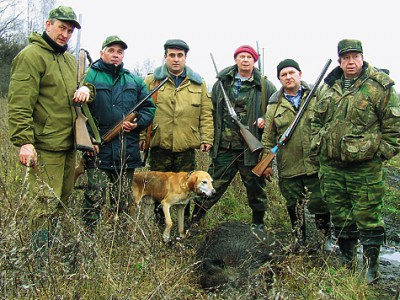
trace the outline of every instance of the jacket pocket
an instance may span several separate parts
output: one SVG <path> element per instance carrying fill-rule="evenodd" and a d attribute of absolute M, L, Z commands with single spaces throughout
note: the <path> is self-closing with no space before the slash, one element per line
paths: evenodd
<path fill-rule="evenodd" d="M 374 156 L 378 150 L 380 142 L 380 134 L 373 133 L 365 135 L 348 135 L 344 136 L 341 142 L 341 160 L 347 162 L 362 162 L 371 160 Z"/>

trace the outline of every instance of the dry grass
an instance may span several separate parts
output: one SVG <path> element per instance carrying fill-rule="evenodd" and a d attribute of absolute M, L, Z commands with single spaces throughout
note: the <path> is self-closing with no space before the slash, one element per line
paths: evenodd
<path fill-rule="evenodd" d="M 272 285 L 268 285 L 263 271 L 270 268 L 269 264 L 252 276 L 249 285 L 238 290 L 229 290 L 213 294 L 207 293 L 200 288 L 198 281 L 198 267 L 200 262 L 196 260 L 195 253 L 206 232 L 218 224 L 233 219 L 250 223 L 250 212 L 241 182 L 237 177 L 221 201 L 207 216 L 207 223 L 202 233 L 188 236 L 186 240 L 163 244 L 161 234 L 162 230 L 150 220 L 143 220 L 140 216 L 123 218 L 117 221 L 104 218 L 99 225 L 93 237 L 85 232 L 80 217 L 82 190 L 76 190 L 71 198 L 71 202 L 64 215 L 58 241 L 52 249 L 49 264 L 38 273 L 31 248 L 31 237 L 26 213 L 30 203 L 25 182 L 25 169 L 18 163 L 16 149 L 9 144 L 6 130 L 5 101 L 1 99 L 0 134 L 1 171 L 0 187 L 0 299 L 366 299 L 370 289 L 345 270 L 335 266 L 336 258 L 328 255 L 290 254 L 280 262 L 271 265 L 275 273 Z M 282 232 L 289 236 L 289 224 L 283 200 L 274 181 L 267 186 L 270 199 L 267 220 L 267 229 L 273 232 Z M 199 168 L 206 170 L 208 165 L 208 157 L 204 154 L 199 154 Z M 171 234 L 177 235 L 175 225 Z M 127 231 L 127 225 L 132 226 L 133 230 Z"/>

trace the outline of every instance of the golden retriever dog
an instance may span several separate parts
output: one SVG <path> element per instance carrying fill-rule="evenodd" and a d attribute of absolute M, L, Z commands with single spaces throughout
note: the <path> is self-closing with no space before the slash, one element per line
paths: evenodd
<path fill-rule="evenodd" d="M 129 214 L 133 216 L 135 207 L 146 197 L 151 198 L 162 205 L 163 210 L 165 217 L 165 229 L 163 233 L 163 239 L 166 243 L 170 238 L 170 233 L 172 226 L 170 211 L 171 206 L 177 206 L 177 212 L 178 230 L 181 238 L 185 238 L 184 221 L 184 209 L 188 202 L 196 195 L 212 196 L 215 192 L 212 183 L 212 178 L 206 171 L 180 172 L 167 172 L 149 171 L 147 172 L 139 172 L 134 174 L 134 181 L 132 185 L 133 202 L 129 207 Z"/>

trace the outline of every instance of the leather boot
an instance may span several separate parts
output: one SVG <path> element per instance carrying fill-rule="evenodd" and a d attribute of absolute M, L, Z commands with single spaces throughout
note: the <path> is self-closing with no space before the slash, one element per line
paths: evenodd
<path fill-rule="evenodd" d="M 316 229 L 322 233 L 322 236 L 324 236 L 323 247 L 322 247 L 324 251 L 332 251 L 333 249 L 333 244 L 331 234 L 331 226 L 330 215 L 331 214 L 328 213 L 324 214 L 315 214 L 315 219 Z"/>
<path fill-rule="evenodd" d="M 296 238 L 299 245 L 304 246 L 306 242 L 306 229 L 305 216 L 304 209 L 300 208 L 293 207 L 289 207 L 287 208 L 291 223 L 292 228 Z"/>
<path fill-rule="evenodd" d="M 190 227 L 195 226 L 201 226 L 202 224 L 202 222 L 206 214 L 207 211 L 208 210 L 195 203 L 195 205 L 192 213 L 192 217 L 190 225 Z"/>
<path fill-rule="evenodd" d="M 251 226 L 256 229 L 260 230 L 264 230 L 264 221 L 265 211 L 254 211 L 253 209 L 252 214 L 252 222 Z"/>
<path fill-rule="evenodd" d="M 365 279 L 368 285 L 369 284 L 375 282 L 376 280 L 380 278 L 379 265 L 379 261 L 380 245 L 363 245 L 363 270 L 362 275 Z"/>

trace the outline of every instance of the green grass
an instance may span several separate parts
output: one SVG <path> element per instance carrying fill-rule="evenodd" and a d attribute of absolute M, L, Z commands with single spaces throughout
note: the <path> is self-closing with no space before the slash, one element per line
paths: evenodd
<path fill-rule="evenodd" d="M 30 207 L 31 199 L 28 195 L 25 179 L 25 168 L 18 163 L 17 150 L 10 143 L 7 136 L 6 111 L 5 101 L 0 100 L 0 175 L 0 293 L 3 299 L 375 299 L 371 288 L 362 283 L 345 269 L 338 267 L 336 256 L 322 254 L 311 256 L 305 254 L 295 255 L 291 254 L 261 268 L 250 286 L 234 291 L 228 291 L 217 294 L 207 294 L 199 285 L 197 269 L 200 263 L 194 254 L 206 231 L 227 220 L 235 220 L 249 223 L 251 219 L 251 212 L 246 200 L 245 191 L 240 179 L 236 178 L 223 198 L 207 215 L 204 233 L 190 235 L 183 241 L 164 244 L 161 237 L 161 229 L 150 220 L 145 220 L 139 215 L 127 219 L 130 230 L 118 220 L 103 218 L 93 238 L 89 237 L 80 220 L 80 212 L 82 200 L 82 190 L 76 190 L 71 197 L 70 204 L 62 219 L 62 229 L 59 235 L 60 243 L 53 247 L 50 256 L 50 263 L 38 273 L 31 248 L 31 238 L 27 213 Z M 270 201 L 269 201 L 266 226 L 269 231 L 278 231 L 290 236 L 290 226 L 283 198 L 280 194 L 276 180 L 266 186 Z M 207 170 L 209 160 L 207 154 L 199 153 L 199 169 Z M 387 211 L 395 209 L 396 191 L 388 193 Z M 271 269 L 275 273 L 272 286 L 267 285 L 264 271 Z M 171 234 L 176 235 L 176 224 Z M 105 207 L 103 215 L 108 215 Z M 176 220 L 174 212 L 172 218 Z"/>

